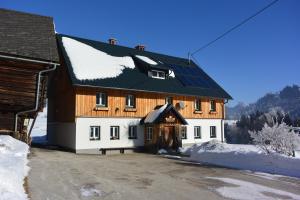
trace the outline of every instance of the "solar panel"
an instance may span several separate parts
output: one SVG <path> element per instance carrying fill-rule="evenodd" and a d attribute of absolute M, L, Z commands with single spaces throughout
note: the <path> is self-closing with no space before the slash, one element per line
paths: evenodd
<path fill-rule="evenodd" d="M 195 87 L 210 88 L 214 87 L 214 83 L 211 78 L 206 75 L 202 70 L 196 67 L 186 67 L 174 65 L 171 66 L 171 67 L 174 71 L 176 76 L 182 84 L 186 86 Z"/>

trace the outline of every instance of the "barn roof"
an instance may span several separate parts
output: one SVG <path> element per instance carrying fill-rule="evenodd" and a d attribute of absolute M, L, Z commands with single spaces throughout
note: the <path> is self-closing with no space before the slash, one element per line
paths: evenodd
<path fill-rule="evenodd" d="M 27 58 L 46 61 L 59 62 L 59 59 L 57 50 L 57 46 L 54 27 L 53 18 L 49 17 L 26 13 L 10 10 L 4 9 L 0 9 L 0 54 L 10 55 Z"/>
<path fill-rule="evenodd" d="M 206 97 L 212 97 L 226 99 L 232 99 L 232 97 L 207 74 L 198 66 L 192 61 L 190 62 L 186 59 L 156 53 L 147 51 L 143 51 L 118 45 L 113 45 L 97 41 L 85 39 L 67 35 L 59 35 L 58 36 L 58 43 L 62 51 L 62 54 L 72 81 L 73 85 L 133 90 L 175 94 Z M 161 70 L 170 75 L 165 79 L 155 79 L 148 76 L 148 70 Z"/>

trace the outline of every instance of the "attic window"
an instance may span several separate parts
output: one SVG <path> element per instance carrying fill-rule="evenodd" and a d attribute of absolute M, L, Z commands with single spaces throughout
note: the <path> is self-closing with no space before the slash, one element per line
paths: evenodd
<path fill-rule="evenodd" d="M 151 70 L 150 74 L 152 78 L 163 79 L 165 79 L 165 72 L 156 70 Z"/>

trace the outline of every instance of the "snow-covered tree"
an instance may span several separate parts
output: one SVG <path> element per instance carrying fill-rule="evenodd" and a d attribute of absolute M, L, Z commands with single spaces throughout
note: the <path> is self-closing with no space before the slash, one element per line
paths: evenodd
<path fill-rule="evenodd" d="M 277 121 L 273 126 L 271 126 L 266 123 L 265 124 L 261 131 L 249 131 L 250 136 L 253 138 L 253 142 L 259 146 L 262 150 L 268 154 L 272 152 L 276 152 L 282 154 L 289 155 L 287 156 L 292 156 L 295 150 L 300 144 L 300 138 L 298 134 L 293 131 L 293 127 L 289 126 L 285 123 L 284 122 L 280 123 L 280 125 Z"/>

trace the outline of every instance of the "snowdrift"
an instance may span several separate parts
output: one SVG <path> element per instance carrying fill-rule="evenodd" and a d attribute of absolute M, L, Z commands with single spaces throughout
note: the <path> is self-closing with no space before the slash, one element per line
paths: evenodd
<path fill-rule="evenodd" d="M 23 187 L 24 179 L 28 175 L 29 168 L 27 165 L 28 162 L 27 157 L 28 152 L 29 154 L 29 149 L 28 145 L 9 136 L 4 135 L 0 135 L 0 200 L 23 200 L 28 199 Z"/>
<path fill-rule="evenodd" d="M 267 155 L 254 145 L 245 145 L 231 144 L 221 143 L 217 141 L 212 141 L 204 143 L 195 145 L 185 150 L 183 153 L 191 156 L 187 159 L 190 161 L 203 163 L 233 168 L 247 170 L 264 172 L 268 173 L 277 174 L 296 177 L 300 178 L 300 159 L 277 154 L 271 154 Z"/>

